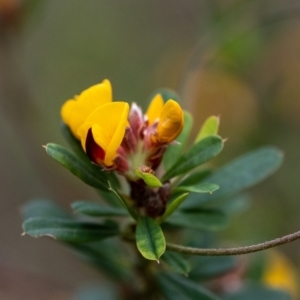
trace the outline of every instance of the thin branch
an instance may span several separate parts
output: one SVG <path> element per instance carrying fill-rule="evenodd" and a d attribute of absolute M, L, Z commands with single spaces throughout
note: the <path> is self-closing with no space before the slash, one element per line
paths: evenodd
<path fill-rule="evenodd" d="M 300 231 L 293 233 L 273 240 L 258 244 L 244 247 L 226 248 L 218 248 L 220 249 L 212 248 L 208 249 L 188 247 L 170 243 L 167 243 L 167 250 L 181 253 L 185 254 L 205 256 L 223 256 L 240 255 L 264 250 L 278 246 L 284 244 L 289 243 L 298 239 L 300 239 Z"/>

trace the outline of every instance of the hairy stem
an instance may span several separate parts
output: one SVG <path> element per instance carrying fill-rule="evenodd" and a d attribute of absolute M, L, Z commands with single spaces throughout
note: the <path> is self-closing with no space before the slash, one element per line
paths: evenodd
<path fill-rule="evenodd" d="M 265 250 L 271 248 L 294 241 L 300 238 L 300 231 L 269 241 L 262 243 L 254 245 L 242 247 L 226 248 L 218 248 L 220 249 L 212 248 L 208 248 L 208 249 L 188 247 L 170 243 L 167 243 L 167 250 L 181 253 L 186 254 L 194 255 L 211 256 L 221 256 L 240 255 Z"/>

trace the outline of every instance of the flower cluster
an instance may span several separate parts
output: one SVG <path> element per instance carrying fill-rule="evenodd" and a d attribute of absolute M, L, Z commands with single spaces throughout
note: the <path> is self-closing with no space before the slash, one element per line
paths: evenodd
<path fill-rule="evenodd" d="M 164 153 L 167 147 L 170 143 L 174 142 L 181 132 L 184 125 L 184 114 L 179 104 L 170 98 L 165 104 L 163 98 L 160 94 L 155 95 L 150 104 L 145 115 L 141 109 L 134 103 L 129 107 L 128 102 L 118 101 L 113 101 L 111 83 L 105 79 L 102 83 L 95 85 L 84 91 L 73 99 L 67 101 L 63 106 L 61 110 L 61 115 L 63 120 L 69 127 L 75 137 L 81 141 L 82 147 L 92 162 L 103 167 L 105 170 L 114 170 L 125 176 L 131 185 L 131 195 L 133 199 L 142 199 L 141 194 L 146 196 L 146 198 L 157 197 L 161 200 L 165 198 L 163 195 L 163 189 L 154 192 L 141 183 L 140 177 L 137 174 L 137 169 L 145 173 L 154 174 L 162 159 Z M 149 214 L 155 216 L 163 212 L 165 205 L 162 205 L 162 207 L 154 212 L 149 212 Z M 139 206 L 147 206 L 144 203 Z M 157 203 L 154 200 L 150 203 Z M 140 195 L 135 197 L 135 193 Z"/>

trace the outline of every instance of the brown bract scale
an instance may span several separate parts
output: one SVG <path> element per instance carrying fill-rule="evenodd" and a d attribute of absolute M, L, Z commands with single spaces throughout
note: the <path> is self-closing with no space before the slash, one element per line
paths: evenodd
<path fill-rule="evenodd" d="M 160 189 L 154 189 L 149 187 L 141 180 L 133 182 L 132 180 L 130 183 L 131 191 L 130 195 L 134 202 L 136 206 L 136 208 L 141 210 L 145 214 L 153 218 L 156 218 L 162 215 L 165 211 L 166 207 L 170 194 L 170 187 L 169 183 L 164 184 Z"/>

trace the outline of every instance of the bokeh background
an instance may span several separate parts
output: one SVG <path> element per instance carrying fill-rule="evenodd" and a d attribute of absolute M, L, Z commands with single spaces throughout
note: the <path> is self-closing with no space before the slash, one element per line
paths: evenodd
<path fill-rule="evenodd" d="M 0 177 L 0 298 L 9 300 L 28 299 L 68 299 L 81 284 L 104 281 L 98 273 L 77 258 L 70 250 L 47 238 L 35 239 L 21 236 L 21 209 L 31 198 L 50 198 L 68 209 L 71 202 L 80 199 L 93 199 L 97 197 L 93 191 L 49 158 L 41 146 L 49 142 L 65 144 L 60 133 L 60 108 L 64 101 L 86 88 L 107 78 L 113 83 L 114 99 L 139 102 L 145 109 L 150 94 L 158 87 L 168 87 L 177 91 L 182 97 L 184 107 L 193 113 L 195 120 L 195 134 L 207 116 L 221 115 L 221 135 L 228 138 L 225 149 L 215 162 L 216 166 L 261 145 L 276 145 L 285 153 L 285 163 L 276 174 L 250 191 L 252 196 L 250 210 L 233 218 L 229 228 L 220 234 L 226 245 L 243 245 L 256 243 L 299 230 L 300 188 L 300 3 L 296 0 L 188 0 L 145 1 L 141 0 L 0 0 Z M 300 265 L 300 242 L 280 247 L 298 269 Z"/>

